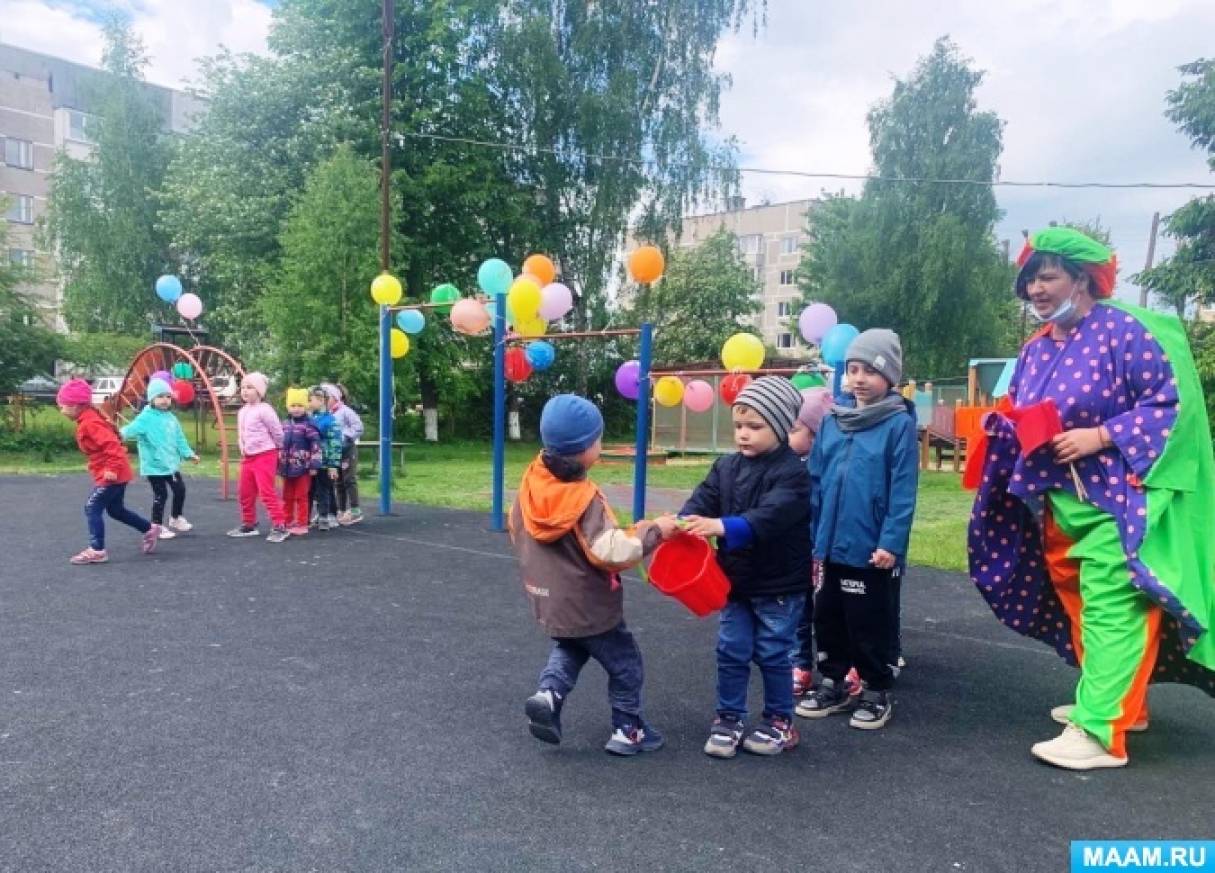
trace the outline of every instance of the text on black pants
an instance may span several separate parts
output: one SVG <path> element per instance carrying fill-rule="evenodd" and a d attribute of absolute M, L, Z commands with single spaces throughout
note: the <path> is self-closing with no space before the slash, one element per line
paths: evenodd
<path fill-rule="evenodd" d="M 814 611 L 814 625 L 821 674 L 839 683 L 844 679 L 850 667 L 855 666 L 866 686 L 874 690 L 888 690 L 893 686 L 894 674 L 891 666 L 896 659 L 893 629 L 895 602 L 892 590 L 901 569 L 882 570 L 874 567 L 858 568 L 828 562 L 825 566 L 823 583 L 816 596 Z"/>

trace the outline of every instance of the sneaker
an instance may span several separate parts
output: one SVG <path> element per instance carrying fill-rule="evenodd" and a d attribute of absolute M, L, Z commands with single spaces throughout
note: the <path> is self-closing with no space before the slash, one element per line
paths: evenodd
<path fill-rule="evenodd" d="M 832 714 L 848 712 L 856 706 L 856 699 L 850 692 L 846 680 L 838 684 L 832 679 L 824 677 L 820 685 L 803 697 L 798 703 L 795 710 L 797 716 L 814 719 L 824 718 Z"/>
<path fill-rule="evenodd" d="M 280 543 L 286 540 L 289 535 L 288 529 L 282 525 L 275 525 L 266 538 L 268 542 L 276 543 Z"/>
<path fill-rule="evenodd" d="M 665 739 L 659 731 L 644 723 L 640 726 L 627 729 L 623 728 L 616 728 L 604 748 L 607 753 L 619 756 L 631 756 L 643 752 L 657 751 L 665 745 Z"/>
<path fill-rule="evenodd" d="M 295 525 L 288 528 L 288 533 L 292 536 L 306 536 L 309 532 L 309 527 L 305 525 Z"/>
<path fill-rule="evenodd" d="M 161 525 L 153 523 L 150 527 L 148 531 L 143 534 L 141 545 L 141 551 L 145 554 L 150 554 L 154 551 L 164 529 Z"/>
<path fill-rule="evenodd" d="M 796 666 L 793 670 L 793 693 L 795 697 L 800 697 L 812 689 L 813 685 L 813 675 L 811 671 Z"/>
<path fill-rule="evenodd" d="M 330 513 L 327 517 L 329 526 L 329 529 L 337 529 L 339 525 L 338 517 L 334 514 Z"/>
<path fill-rule="evenodd" d="M 330 530 L 332 526 L 328 516 L 321 516 L 317 518 L 316 527 L 318 531 L 326 531 Z"/>
<path fill-rule="evenodd" d="M 857 696 L 862 692 L 863 684 L 855 667 L 852 667 L 846 675 L 844 682 L 848 694 L 853 697 Z"/>
<path fill-rule="evenodd" d="M 735 717 L 719 716 L 712 725 L 710 735 L 704 747 L 705 754 L 721 758 L 731 758 L 735 756 L 739 745 L 742 741 L 744 733 L 744 724 Z"/>
<path fill-rule="evenodd" d="M 742 744 L 745 750 L 754 754 L 772 756 L 794 749 L 798 745 L 800 738 L 797 730 L 790 720 L 779 717 L 772 717 L 765 720 L 764 724 L 752 731 Z"/>
<path fill-rule="evenodd" d="M 1074 709 L 1074 705 L 1069 704 L 1054 707 L 1050 713 L 1052 720 L 1062 725 L 1070 724 L 1070 714 Z M 1131 732 L 1146 732 L 1149 728 L 1149 721 L 1147 717 L 1140 717 L 1126 729 Z"/>
<path fill-rule="evenodd" d="M 98 550 L 89 547 L 70 558 L 69 562 L 74 565 L 83 565 L 104 563 L 108 561 L 108 557 L 107 553 L 104 549 Z"/>
<path fill-rule="evenodd" d="M 184 533 L 193 529 L 193 525 L 182 515 L 177 517 L 172 517 L 169 522 L 169 527 L 177 532 Z"/>
<path fill-rule="evenodd" d="M 259 536 L 260 534 L 259 528 L 255 525 L 249 525 L 243 524 L 228 531 L 225 536 L 236 538 Z"/>
<path fill-rule="evenodd" d="M 875 730 L 884 726 L 889 720 L 892 714 L 893 704 L 887 692 L 866 689 L 861 694 L 849 722 L 850 727 L 865 730 Z"/>
<path fill-rule="evenodd" d="M 315 511 L 313 511 L 310 516 L 309 523 L 309 527 L 317 527 L 319 522 L 320 518 L 319 514 Z"/>
<path fill-rule="evenodd" d="M 352 514 L 348 511 L 343 511 L 338 514 L 336 520 L 339 525 L 344 526 L 348 526 L 354 523 L 352 519 Z"/>
<path fill-rule="evenodd" d="M 541 689 L 526 700 L 525 711 L 529 721 L 529 732 L 536 738 L 546 743 L 559 744 L 561 740 L 560 712 L 562 703 L 562 698 L 550 689 Z"/>
<path fill-rule="evenodd" d="M 159 535 L 159 539 L 171 539 L 175 538 L 177 534 L 173 532 L 168 526 L 162 526 Z"/>
<path fill-rule="evenodd" d="M 1058 767 L 1071 770 L 1083 770 L 1122 767 L 1128 763 L 1128 758 L 1111 755 L 1100 743 L 1081 728 L 1073 724 L 1068 724 L 1060 736 L 1052 740 L 1040 742 L 1032 746 L 1031 753 L 1040 760 Z"/>
<path fill-rule="evenodd" d="M 361 509 L 357 507 L 355 507 L 350 510 L 349 515 L 350 519 L 348 524 L 356 524 L 364 521 L 365 517 Z"/>

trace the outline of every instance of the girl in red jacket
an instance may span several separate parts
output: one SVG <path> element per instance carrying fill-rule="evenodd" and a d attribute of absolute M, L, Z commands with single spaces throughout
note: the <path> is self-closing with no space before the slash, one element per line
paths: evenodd
<path fill-rule="evenodd" d="M 108 562 L 104 541 L 103 513 L 143 533 L 141 549 L 146 555 L 155 549 L 162 528 L 126 508 L 123 502 L 127 483 L 134 477 L 126 452 L 115 426 L 92 406 L 92 393 L 89 384 L 81 379 L 73 379 L 63 385 L 57 393 L 57 404 L 63 414 L 76 422 L 76 443 L 85 456 L 94 485 L 84 507 L 91 541 L 89 547 L 69 559 L 75 566 Z"/>

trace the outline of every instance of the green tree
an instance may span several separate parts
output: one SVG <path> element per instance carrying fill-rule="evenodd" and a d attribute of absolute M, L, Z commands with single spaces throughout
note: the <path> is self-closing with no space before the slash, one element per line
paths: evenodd
<path fill-rule="evenodd" d="M 50 372 L 59 347 L 59 337 L 45 326 L 35 306 L 21 290 L 21 286 L 32 278 L 28 270 L 0 256 L 0 396 L 11 392 L 23 381 L 37 374 Z M 0 252 L 6 252 L 8 228 L 7 221 L 0 224 Z M 0 198 L 0 208 L 4 205 Z"/>
<path fill-rule="evenodd" d="M 805 254 L 797 275 L 806 302 L 821 301 L 833 305 L 842 319 L 860 327 L 887 326 L 901 333 L 909 375 L 925 378 L 960 373 L 969 357 L 1008 353 L 1015 333 L 1016 303 L 1009 291 L 1011 270 L 994 242 L 994 225 L 1000 215 L 991 186 L 1002 147 L 1002 123 L 994 113 L 978 111 L 974 94 L 984 75 L 971 67 L 948 38 L 940 38 L 908 79 L 896 81 L 892 96 L 869 112 L 870 145 L 878 179 L 867 182 L 861 197 L 827 196 L 811 213 Z M 900 182 L 895 179 L 964 179 L 964 184 L 937 182 Z"/>

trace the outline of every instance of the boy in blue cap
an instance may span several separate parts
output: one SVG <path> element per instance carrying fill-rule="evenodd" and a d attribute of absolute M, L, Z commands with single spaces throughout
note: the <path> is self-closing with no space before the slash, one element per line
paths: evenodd
<path fill-rule="evenodd" d="M 662 748 L 663 736 L 645 721 L 641 714 L 642 658 L 636 642 L 624 623 L 620 572 L 635 565 L 678 528 L 673 518 L 639 522 L 634 528 L 619 528 L 604 495 L 586 474 L 600 456 L 603 419 L 595 405 L 577 395 L 565 394 L 552 397 L 543 408 L 540 425 L 543 450 L 524 473 L 510 517 L 510 530 L 533 615 L 554 641 L 536 693 L 524 705 L 533 737 L 556 745 L 561 739 L 560 712 L 588 658 L 598 661 L 608 674 L 613 733 L 604 748 L 608 753 L 626 756 Z"/>

